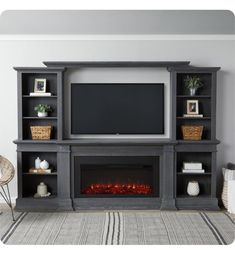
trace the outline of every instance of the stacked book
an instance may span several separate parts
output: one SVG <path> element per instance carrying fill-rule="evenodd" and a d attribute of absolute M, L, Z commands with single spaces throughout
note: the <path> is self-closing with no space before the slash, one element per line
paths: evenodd
<path fill-rule="evenodd" d="M 53 95 L 49 92 L 45 92 L 41 93 L 32 92 L 31 91 L 30 96 L 34 97 L 33 96 L 37 97 L 40 96 L 44 97 L 48 96 L 52 96 Z"/>
<path fill-rule="evenodd" d="M 205 173 L 205 171 L 206 170 L 202 169 L 202 163 L 200 162 L 183 162 L 182 174 L 183 173 Z"/>
<path fill-rule="evenodd" d="M 52 173 L 52 169 L 44 169 L 38 168 L 40 169 L 36 168 L 31 168 L 30 170 L 29 168 L 29 173 L 32 174 L 48 174 Z"/>
<path fill-rule="evenodd" d="M 203 118 L 203 114 L 184 114 L 183 117 L 194 118 Z"/>

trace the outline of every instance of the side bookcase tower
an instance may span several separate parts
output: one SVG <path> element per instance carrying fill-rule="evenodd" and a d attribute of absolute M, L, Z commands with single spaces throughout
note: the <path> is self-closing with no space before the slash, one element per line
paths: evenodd
<path fill-rule="evenodd" d="M 60 163 L 63 158 L 60 154 L 60 149 L 57 145 L 57 142 L 62 140 L 62 118 L 63 114 L 62 103 L 63 89 L 62 85 L 65 68 L 59 67 L 54 68 L 14 68 L 17 70 L 18 90 L 18 138 L 17 142 L 18 168 L 18 195 L 16 208 L 19 210 L 49 210 L 62 209 L 71 210 L 71 199 L 67 200 L 70 196 L 69 192 L 64 191 L 65 182 L 64 177 L 65 177 L 69 183 L 70 176 L 64 176 L 65 172 L 60 169 Z M 52 126 L 51 140 L 32 140 L 31 130 L 31 126 Z M 47 174 L 29 173 L 29 169 L 34 167 L 36 157 L 49 162 L 52 172 Z M 30 92 L 34 92 L 34 87 L 35 79 L 46 79 L 46 90 L 52 94 L 49 96 L 30 96 Z M 38 117 L 33 108 L 39 104 L 43 104 L 50 105 L 52 110 L 48 117 Z M 41 182 L 47 183 L 48 191 L 52 194 L 48 197 L 42 198 L 34 198 L 37 189 L 37 185 Z M 67 206 L 63 207 L 64 203 Z"/>
<path fill-rule="evenodd" d="M 216 81 L 217 71 L 221 68 L 215 67 L 193 67 L 189 66 L 186 68 L 179 68 L 181 67 L 170 68 L 171 78 L 173 84 L 173 97 L 172 99 L 174 107 L 173 127 L 175 138 L 178 143 L 175 149 L 175 190 L 176 204 L 178 208 L 187 208 L 191 209 L 196 208 L 206 209 L 210 205 L 216 208 L 218 204 L 216 196 L 216 159 L 217 145 L 219 142 L 216 138 Z M 184 140 L 183 137 L 181 127 L 184 125 L 194 125 L 203 126 L 202 140 L 196 141 Z M 194 96 L 189 95 L 189 91 L 184 87 L 184 81 L 187 76 L 196 76 L 200 78 L 203 83 L 203 85 Z M 204 173 L 182 173 L 183 162 L 201 162 L 205 171 Z M 203 117 L 184 117 L 184 115 L 187 111 L 187 100 L 197 100 L 199 105 L 199 114 L 203 114 Z M 190 181 L 198 181 L 200 188 L 200 192 L 199 196 L 193 197 L 189 197 L 187 193 L 187 183 Z"/>

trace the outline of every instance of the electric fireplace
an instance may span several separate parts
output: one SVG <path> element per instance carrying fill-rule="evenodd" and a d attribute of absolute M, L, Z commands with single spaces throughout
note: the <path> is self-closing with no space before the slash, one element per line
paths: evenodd
<path fill-rule="evenodd" d="M 74 193 L 75 197 L 112 197 L 116 196 L 131 197 L 145 196 L 148 197 L 159 196 L 159 157 L 111 157 L 74 157 Z"/>

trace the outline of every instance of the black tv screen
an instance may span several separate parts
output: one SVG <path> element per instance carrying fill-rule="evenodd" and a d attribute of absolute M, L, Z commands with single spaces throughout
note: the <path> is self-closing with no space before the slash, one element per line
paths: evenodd
<path fill-rule="evenodd" d="M 164 134 L 164 84 L 129 84 L 87 84 L 72 83 L 71 86 L 71 135 L 98 134 Z"/>

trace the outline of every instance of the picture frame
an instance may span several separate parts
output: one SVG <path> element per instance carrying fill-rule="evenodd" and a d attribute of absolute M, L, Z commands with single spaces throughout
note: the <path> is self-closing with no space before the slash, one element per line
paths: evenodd
<path fill-rule="evenodd" d="M 187 114 L 190 115 L 198 115 L 199 113 L 199 104 L 198 100 L 187 100 Z"/>
<path fill-rule="evenodd" d="M 46 79 L 36 78 L 34 84 L 34 93 L 46 93 Z"/>

